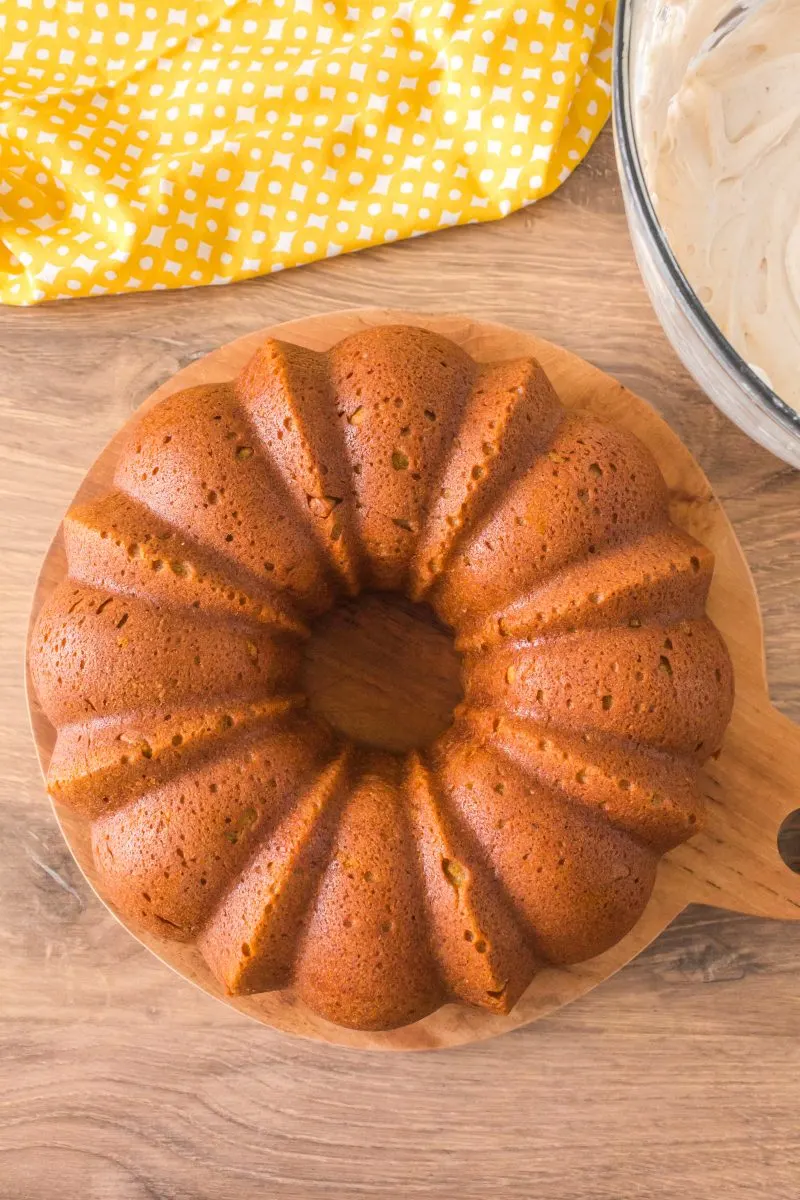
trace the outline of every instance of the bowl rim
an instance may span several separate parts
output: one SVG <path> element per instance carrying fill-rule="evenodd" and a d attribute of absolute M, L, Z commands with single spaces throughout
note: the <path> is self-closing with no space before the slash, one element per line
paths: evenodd
<path fill-rule="evenodd" d="M 632 101 L 628 66 L 632 12 L 638 0 L 618 0 L 615 20 L 612 62 L 612 98 L 613 126 L 622 174 L 638 216 L 642 219 L 648 240 L 656 252 L 682 307 L 686 310 L 707 348 L 721 363 L 729 375 L 742 385 L 749 396 L 767 417 L 776 422 L 794 439 L 800 440 L 800 414 L 765 383 L 725 336 L 697 296 L 674 255 L 654 208 L 639 154 L 632 114 Z"/>

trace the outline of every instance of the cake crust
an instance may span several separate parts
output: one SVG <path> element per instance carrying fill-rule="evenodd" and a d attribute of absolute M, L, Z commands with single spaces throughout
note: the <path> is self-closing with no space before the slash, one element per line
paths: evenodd
<path fill-rule="evenodd" d="M 448 339 L 418 328 L 387 326 L 359 332 L 321 354 L 269 339 L 233 382 L 178 392 L 149 411 L 131 431 L 109 494 L 69 510 L 63 526 L 69 573 L 37 617 L 30 654 L 34 686 L 58 736 L 47 782 L 53 798 L 89 822 L 100 888 L 124 915 L 159 936 L 192 942 L 229 993 L 288 989 L 326 1019 L 354 1028 L 385 1029 L 412 1023 L 450 1000 L 508 1012 L 541 966 L 589 959 L 619 941 L 638 920 L 651 893 L 659 858 L 702 826 L 701 764 L 719 749 L 733 702 L 733 676 L 725 644 L 704 611 L 714 563 L 710 552 L 670 522 L 665 484 L 650 453 L 632 435 L 562 407 L 541 366 L 530 358 L 480 366 Z M 352 744 L 306 711 L 301 681 L 302 645 L 312 622 L 339 600 L 366 590 L 393 591 L 428 603 L 453 632 L 463 659 L 464 701 L 437 742 L 401 755 Z"/>

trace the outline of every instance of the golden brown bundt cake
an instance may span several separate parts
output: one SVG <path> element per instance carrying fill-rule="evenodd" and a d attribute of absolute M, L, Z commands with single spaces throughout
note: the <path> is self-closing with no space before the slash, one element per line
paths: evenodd
<path fill-rule="evenodd" d="M 37 694 L 58 735 L 48 780 L 53 798 L 88 821 L 102 893 L 135 925 L 195 944 L 218 980 L 233 994 L 289 988 L 313 1010 L 342 1025 L 378 1030 L 416 1021 L 449 1000 L 508 1012 L 542 964 L 573 963 L 605 951 L 634 926 L 651 893 L 659 856 L 692 835 L 703 818 L 697 769 L 719 747 L 732 707 L 732 672 L 724 643 L 704 612 L 713 565 L 711 553 L 669 522 L 665 484 L 651 455 L 633 436 L 561 406 L 545 374 L 533 359 L 479 366 L 453 343 L 419 328 L 366 329 L 322 354 L 268 340 L 235 381 L 174 394 L 141 416 L 120 456 L 112 493 L 70 510 L 63 525 L 69 572 L 39 614 L 30 657 Z M 305 709 L 301 666 L 308 627 L 340 599 L 368 589 L 399 592 L 433 606 L 463 657 L 464 701 L 443 736 L 404 755 L 353 744 Z"/>

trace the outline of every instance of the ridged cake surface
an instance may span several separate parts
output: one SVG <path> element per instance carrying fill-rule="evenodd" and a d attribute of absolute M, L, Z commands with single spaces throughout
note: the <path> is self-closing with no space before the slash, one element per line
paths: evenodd
<path fill-rule="evenodd" d="M 194 944 L 231 994 L 289 988 L 316 1012 L 342 1025 L 378 1030 L 416 1021 L 450 1000 L 508 1012 L 541 965 L 575 963 L 604 951 L 632 929 L 651 893 L 659 857 L 697 831 L 704 814 L 697 770 L 719 747 L 732 705 L 732 670 L 722 639 L 704 612 L 713 556 L 669 521 L 666 488 L 654 459 L 633 436 L 563 407 L 534 359 L 479 366 L 451 341 L 416 327 L 382 327 L 355 334 L 323 354 L 267 340 L 235 381 L 174 394 L 141 416 L 124 446 L 110 494 L 71 509 L 63 525 L 69 572 L 39 613 L 30 656 L 37 696 L 58 734 L 49 774 L 52 797 L 89 822 L 100 890 L 133 925 Z M 394 591 L 428 603 L 453 632 L 463 659 L 464 700 L 446 734 L 404 755 L 352 744 L 307 711 L 301 685 L 304 640 L 312 623 L 341 599 L 365 590 Z"/>

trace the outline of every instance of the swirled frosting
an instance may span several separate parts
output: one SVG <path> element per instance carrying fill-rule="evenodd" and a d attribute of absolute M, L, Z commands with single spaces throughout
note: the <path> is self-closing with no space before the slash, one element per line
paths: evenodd
<path fill-rule="evenodd" d="M 800 0 L 751 0 L 736 5 L 729 0 L 655 0 L 640 7 L 637 32 L 636 125 L 644 169 L 659 218 L 675 254 L 696 294 L 730 342 L 785 401 L 800 410 Z"/>

